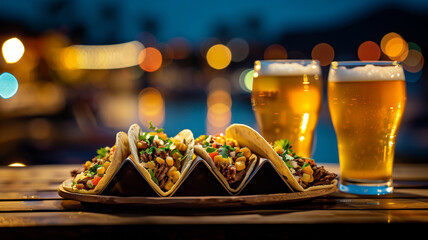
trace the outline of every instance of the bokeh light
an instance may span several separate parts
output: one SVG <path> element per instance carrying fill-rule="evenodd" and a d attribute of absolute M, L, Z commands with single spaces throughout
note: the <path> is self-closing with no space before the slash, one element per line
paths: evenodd
<path fill-rule="evenodd" d="M 321 66 L 326 66 L 330 64 L 334 59 L 335 54 L 334 49 L 330 44 L 326 43 L 320 43 L 313 47 L 311 54 L 312 58 L 312 59 L 317 60 L 319 61 Z"/>
<path fill-rule="evenodd" d="M 402 64 L 405 70 L 409 72 L 416 73 L 422 70 L 422 69 L 424 65 L 424 58 L 421 52 L 418 51 L 414 49 L 410 49 L 406 59 L 402 62 Z"/>
<path fill-rule="evenodd" d="M 287 59 L 288 55 L 286 50 L 282 45 L 278 44 L 272 44 L 265 49 L 264 54 L 264 59 L 267 60 L 283 59 Z"/>
<path fill-rule="evenodd" d="M 208 51 L 206 57 L 208 63 L 212 68 L 220 70 L 225 68 L 230 64 L 232 57 L 232 56 L 231 52 L 227 46 L 220 44 L 219 44 L 212 46 Z"/>
<path fill-rule="evenodd" d="M 405 60 L 408 54 L 409 50 L 408 43 L 403 39 L 401 35 L 400 35 L 396 33 L 392 32 L 387 34 L 382 38 L 381 42 L 381 46 L 382 52 L 392 60 L 398 61 L 402 61 Z"/>
<path fill-rule="evenodd" d="M 139 64 L 140 66 L 144 71 L 151 72 L 157 71 L 161 66 L 162 64 L 162 56 L 160 52 L 160 51 L 155 48 L 151 47 L 142 50 L 139 56 Z"/>
<path fill-rule="evenodd" d="M 359 46 L 358 51 L 358 57 L 360 61 L 375 61 L 379 60 L 380 56 L 381 56 L 381 52 L 380 48 L 378 44 L 372 41 L 366 41 Z"/>
<path fill-rule="evenodd" d="M 164 100 L 161 94 L 156 88 L 149 87 L 142 90 L 139 94 L 139 107 L 138 105 L 139 113 L 139 119 L 142 125 L 146 127 L 150 127 L 148 123 L 150 121 L 156 126 L 163 126 L 165 118 L 165 105 Z"/>
<path fill-rule="evenodd" d="M 216 134 L 222 132 L 224 132 L 226 127 L 230 124 L 232 113 L 231 114 L 232 99 L 230 93 L 231 88 L 230 84 L 228 80 L 224 78 L 219 77 L 211 80 L 207 88 L 208 92 L 207 101 L 207 109 L 206 132 L 209 134 Z"/>
<path fill-rule="evenodd" d="M 2 47 L 2 51 L 3 55 L 4 58 L 7 63 L 15 63 L 19 61 L 23 55 L 25 51 L 24 45 L 23 44 L 17 37 L 9 39 L 5 41 Z"/>
<path fill-rule="evenodd" d="M 242 72 L 239 77 L 239 85 L 243 91 L 244 90 L 246 92 L 250 92 L 252 91 L 252 87 L 253 79 L 254 69 L 247 69 L 243 71 Z"/>
<path fill-rule="evenodd" d="M 139 41 L 135 41 L 125 43 L 110 45 L 75 45 L 65 48 L 61 53 L 62 62 L 64 67 L 68 69 L 113 69 L 124 68 L 138 65 L 139 61 L 139 55 L 144 47 Z"/>
<path fill-rule="evenodd" d="M 0 74 L 0 97 L 6 99 L 10 98 L 16 94 L 19 85 L 17 80 L 14 75 L 11 74 L 7 72 Z"/>
<path fill-rule="evenodd" d="M 232 38 L 227 44 L 227 48 L 228 46 L 231 51 L 232 55 L 232 61 L 235 62 L 239 62 L 244 60 L 248 55 L 250 50 L 249 45 L 244 39 L 240 38 Z"/>

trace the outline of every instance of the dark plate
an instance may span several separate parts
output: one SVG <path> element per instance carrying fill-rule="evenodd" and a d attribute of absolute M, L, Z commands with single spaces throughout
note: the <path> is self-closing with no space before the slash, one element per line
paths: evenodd
<path fill-rule="evenodd" d="M 210 208 L 214 207 L 219 208 L 235 207 L 256 206 L 272 205 L 296 202 L 302 201 L 331 194 L 337 190 L 336 185 L 329 188 L 304 192 L 279 193 L 273 194 L 253 195 L 231 196 L 200 196 L 166 197 L 126 197 L 102 195 L 94 195 L 74 193 L 69 192 L 63 188 L 61 183 L 58 189 L 58 194 L 65 199 L 78 201 L 92 205 L 128 206 L 145 207 L 159 207 L 182 208 Z"/>

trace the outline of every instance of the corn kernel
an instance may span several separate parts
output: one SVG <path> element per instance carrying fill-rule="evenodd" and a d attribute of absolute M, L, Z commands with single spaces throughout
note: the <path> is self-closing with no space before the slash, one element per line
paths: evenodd
<path fill-rule="evenodd" d="M 309 182 L 311 177 L 311 175 L 304 173 L 303 172 L 302 181 L 305 182 Z"/>
<path fill-rule="evenodd" d="M 234 161 L 237 162 L 241 162 L 245 163 L 246 161 L 246 157 L 242 156 L 240 157 L 239 157 Z"/>
<path fill-rule="evenodd" d="M 242 152 L 245 157 L 248 158 L 251 156 L 251 150 L 249 148 L 245 147 L 243 148 L 241 148 L 240 152 Z"/>
<path fill-rule="evenodd" d="M 221 155 L 215 155 L 213 160 L 216 165 L 217 163 L 220 164 L 223 162 L 223 159 Z"/>
<path fill-rule="evenodd" d="M 156 162 L 161 165 L 165 163 L 165 160 L 159 157 L 156 157 Z"/>
<path fill-rule="evenodd" d="M 172 175 L 173 184 L 174 183 L 176 183 L 178 179 L 179 179 L 181 175 L 179 171 L 175 171 Z"/>
<path fill-rule="evenodd" d="M 89 169 L 92 164 L 92 162 L 88 161 L 84 164 L 84 168 L 87 169 Z"/>
<path fill-rule="evenodd" d="M 282 155 L 284 150 L 283 149 L 282 147 L 277 145 L 277 146 L 274 147 L 274 150 L 277 154 Z"/>
<path fill-rule="evenodd" d="M 103 167 L 101 167 L 97 169 L 97 174 L 99 175 L 103 175 L 105 172 L 105 168 Z"/>
<path fill-rule="evenodd" d="M 148 165 L 150 169 L 154 169 L 155 167 L 155 163 L 153 161 L 149 161 L 148 164 Z"/>
<path fill-rule="evenodd" d="M 106 170 L 109 168 L 110 164 L 110 162 L 106 161 L 103 165 L 103 166 L 105 169 Z"/>
<path fill-rule="evenodd" d="M 245 162 L 239 161 L 240 162 L 235 162 L 235 166 L 237 171 L 241 171 L 245 169 L 246 167 Z"/>
<path fill-rule="evenodd" d="M 309 175 L 312 175 L 313 173 L 313 171 L 310 165 L 309 165 L 302 169 L 303 172 Z"/>
<path fill-rule="evenodd" d="M 176 152 L 173 154 L 173 159 L 176 160 L 177 160 L 181 157 L 180 153 Z"/>
<path fill-rule="evenodd" d="M 183 144 L 185 143 L 180 143 L 178 149 L 180 152 L 185 152 L 187 149 L 187 145 Z"/>
<path fill-rule="evenodd" d="M 174 184 L 172 181 L 173 180 L 168 180 L 168 181 L 165 185 L 165 187 L 164 185 L 165 190 L 169 191 L 171 188 L 172 190 L 172 188 Z"/>
<path fill-rule="evenodd" d="M 173 158 L 168 156 L 166 159 L 166 162 L 168 166 L 173 166 L 174 165 L 174 161 Z"/>
<path fill-rule="evenodd" d="M 167 173 L 167 176 L 170 177 L 174 174 L 173 173 L 177 171 L 177 168 L 173 166 L 173 167 L 170 168 Z"/>

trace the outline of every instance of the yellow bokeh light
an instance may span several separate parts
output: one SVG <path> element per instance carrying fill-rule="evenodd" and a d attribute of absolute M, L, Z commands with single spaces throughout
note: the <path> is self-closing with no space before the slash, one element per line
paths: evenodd
<path fill-rule="evenodd" d="M 17 38 L 11 38 L 4 42 L 2 49 L 3 56 L 6 62 L 9 63 L 15 63 L 19 61 L 23 55 L 25 51 L 25 49 L 23 43 Z"/>
<path fill-rule="evenodd" d="M 232 57 L 232 56 L 231 52 L 227 46 L 220 44 L 219 44 L 212 46 L 208 51 L 206 57 L 208 63 L 212 68 L 220 70 L 225 68 L 230 64 Z"/>
<path fill-rule="evenodd" d="M 22 163 L 13 163 L 8 165 L 10 167 L 26 167 L 26 165 Z"/>
<path fill-rule="evenodd" d="M 164 100 L 161 94 L 156 88 L 149 87 L 142 90 L 139 95 L 139 117 L 140 121 L 144 126 L 148 127 L 148 122 L 151 121 L 154 125 L 158 126 L 162 126 L 164 122 L 165 114 L 165 105 Z"/>
<path fill-rule="evenodd" d="M 392 60 L 398 61 L 402 61 L 406 59 L 409 52 L 409 49 L 408 44 L 399 34 L 392 32 L 387 34 L 382 38 L 381 43 L 381 48 L 385 55 L 386 55 Z"/>

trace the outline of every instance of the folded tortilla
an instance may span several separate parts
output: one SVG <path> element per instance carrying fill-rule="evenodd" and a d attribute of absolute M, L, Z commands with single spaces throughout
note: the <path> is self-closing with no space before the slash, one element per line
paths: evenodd
<path fill-rule="evenodd" d="M 283 160 L 275 151 L 272 147 L 257 131 L 246 125 L 242 124 L 233 124 L 226 129 L 226 136 L 229 136 L 235 139 L 243 146 L 248 147 L 260 156 L 266 158 L 270 159 L 279 172 L 281 174 L 287 178 L 287 182 L 297 191 L 308 191 L 326 188 L 330 188 L 336 185 L 337 181 L 336 179 L 331 182 L 331 184 L 325 185 L 312 186 L 307 188 L 304 188 L 300 185 Z"/>
<path fill-rule="evenodd" d="M 154 190 L 162 196 L 167 196 L 174 192 L 176 188 L 180 185 L 184 178 L 193 161 L 194 146 L 194 142 L 193 133 L 187 129 L 183 130 L 174 137 L 173 137 L 176 141 L 180 142 L 184 142 L 187 146 L 183 161 L 181 164 L 180 175 L 178 179 L 169 190 L 165 191 L 153 180 L 153 177 L 149 171 L 144 165 L 146 164 L 140 160 L 137 144 L 139 141 L 139 137 L 141 130 L 140 126 L 138 124 L 134 124 L 130 126 L 128 133 L 128 137 L 130 150 L 132 157 L 132 159 L 140 171 Z M 168 156 L 172 157 L 169 152 Z"/>
<path fill-rule="evenodd" d="M 251 154 L 249 157 L 249 163 L 244 170 L 246 170 L 245 174 L 242 180 L 241 179 L 237 187 L 235 183 L 229 184 L 228 180 L 226 178 L 220 170 L 216 165 L 210 155 L 207 151 L 201 144 L 196 144 L 195 142 L 195 153 L 204 159 L 210 166 L 221 181 L 226 188 L 232 193 L 236 193 L 240 191 L 243 187 L 247 181 L 249 177 L 253 171 L 258 161 L 258 157 L 254 154 L 253 155 L 252 150 L 250 147 Z M 242 146 L 239 140 L 236 139 L 239 146 Z M 210 147 L 212 146 L 211 144 Z"/>
<path fill-rule="evenodd" d="M 88 194 L 97 194 L 101 193 L 110 181 L 117 171 L 122 163 L 130 154 L 127 134 L 123 132 L 118 132 L 116 135 L 116 140 L 115 144 L 116 148 L 110 160 L 110 164 L 96 186 L 92 189 L 88 190 L 82 189 L 78 189 L 74 187 L 75 183 L 73 184 L 74 179 L 70 179 L 66 180 L 63 184 L 63 188 L 68 191 L 77 193 Z M 89 172 L 84 170 L 81 174 L 85 176 Z M 92 163 L 93 166 L 96 163 Z"/>

